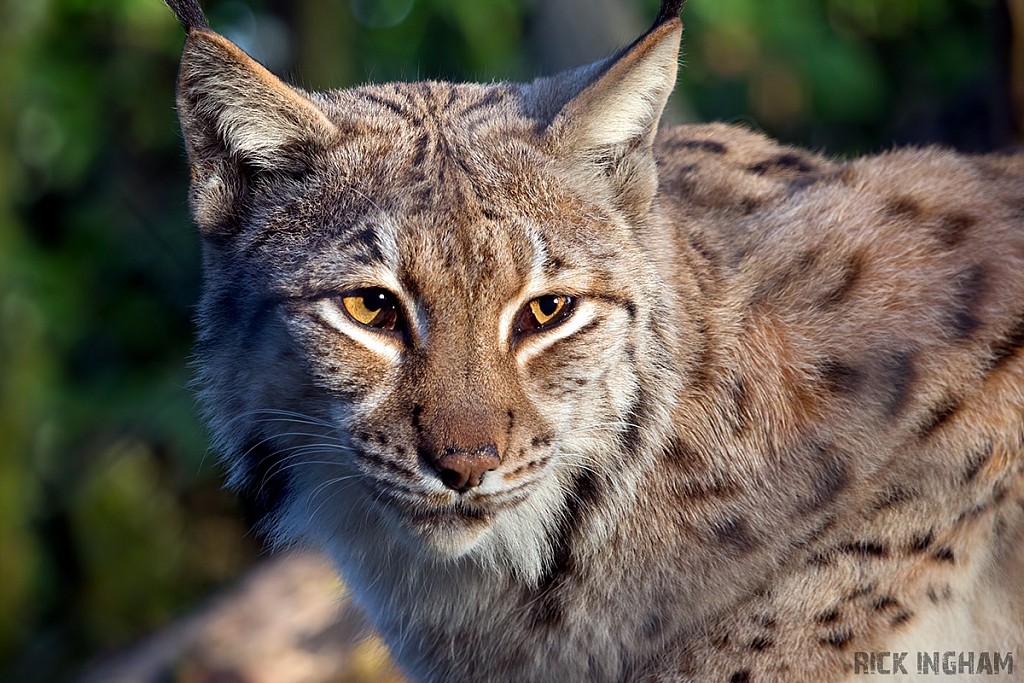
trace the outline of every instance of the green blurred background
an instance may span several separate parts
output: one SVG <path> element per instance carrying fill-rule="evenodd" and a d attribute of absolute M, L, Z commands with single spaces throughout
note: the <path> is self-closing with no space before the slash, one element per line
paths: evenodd
<path fill-rule="evenodd" d="M 160 0 L 0 0 L 0 681 L 70 681 L 84 662 L 150 633 L 241 572 L 261 554 L 260 542 L 246 532 L 244 506 L 222 490 L 189 387 L 193 308 L 199 293 L 199 244 L 186 209 L 187 168 L 172 99 L 182 32 Z M 1024 23 L 1021 0 L 691 0 L 684 11 L 685 55 L 671 121 L 741 121 L 784 139 L 838 155 L 884 150 L 896 144 L 938 142 L 974 152 L 1001 148 L 1018 139 L 1022 57 L 1013 17 Z M 308 88 L 343 87 L 369 80 L 432 78 L 486 80 L 523 79 L 598 58 L 637 35 L 653 17 L 658 0 L 208 0 L 212 25 L 285 78 Z"/>

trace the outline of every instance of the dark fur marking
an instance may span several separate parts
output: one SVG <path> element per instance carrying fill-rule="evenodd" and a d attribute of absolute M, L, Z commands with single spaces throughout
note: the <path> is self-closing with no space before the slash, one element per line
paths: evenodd
<path fill-rule="evenodd" d="M 712 530 L 716 542 L 731 547 L 741 554 L 745 554 L 754 550 L 758 545 L 757 539 L 752 535 L 747 521 L 741 517 L 732 517 L 713 523 Z"/>
<path fill-rule="evenodd" d="M 417 404 L 413 406 L 411 414 L 411 425 L 418 433 L 422 433 L 423 429 L 421 423 L 421 417 L 423 409 L 421 405 Z"/>
<path fill-rule="evenodd" d="M 950 324 L 954 338 L 962 340 L 967 339 L 983 324 L 978 317 L 978 309 L 988 289 L 988 279 L 985 269 L 979 265 L 973 265 L 958 276 L 956 296 L 957 308 L 950 313 Z"/>
<path fill-rule="evenodd" d="M 922 217 L 923 213 L 921 206 L 916 200 L 910 197 L 905 196 L 894 198 L 887 203 L 883 210 L 885 214 L 892 218 L 901 219 L 917 220 Z"/>
<path fill-rule="evenodd" d="M 679 494 L 689 500 L 701 500 L 731 497 L 738 492 L 735 485 L 720 478 L 716 473 L 704 471 L 704 463 L 693 447 L 675 438 L 665 453 L 665 463 L 675 471 L 673 478 L 679 482 Z"/>
<path fill-rule="evenodd" d="M 362 99 L 389 110 L 406 120 L 416 125 L 422 124 L 422 117 L 410 110 L 403 104 L 369 92 L 364 92 L 360 94 Z"/>
<path fill-rule="evenodd" d="M 855 541 L 840 545 L 837 549 L 841 552 L 849 554 L 856 554 L 864 556 L 879 557 L 885 557 L 889 553 L 885 543 L 877 541 Z"/>
<path fill-rule="evenodd" d="M 745 431 L 750 422 L 750 414 L 746 404 L 748 398 L 742 377 L 737 377 L 731 388 L 730 394 L 734 404 L 734 410 L 733 431 L 735 435 L 739 435 Z"/>
<path fill-rule="evenodd" d="M 937 561 L 942 562 L 955 563 L 955 556 L 952 549 L 947 546 L 943 546 L 935 551 L 932 556 Z"/>
<path fill-rule="evenodd" d="M 909 548 L 910 552 L 916 554 L 924 552 L 930 547 L 934 539 L 932 529 L 923 534 L 915 535 L 911 540 Z"/>
<path fill-rule="evenodd" d="M 965 214 L 952 214 L 943 218 L 937 227 L 935 233 L 936 237 L 943 246 L 949 249 L 955 248 L 963 241 L 968 231 L 978 222 L 978 218 Z"/>
<path fill-rule="evenodd" d="M 803 174 L 811 173 L 817 169 L 797 154 L 791 153 L 785 153 L 776 157 L 762 161 L 749 167 L 747 170 L 757 175 L 792 172 Z"/>
<path fill-rule="evenodd" d="M 904 611 L 894 616 L 890 621 L 890 627 L 896 627 L 900 626 L 908 621 L 913 617 L 913 613 L 908 612 Z"/>
<path fill-rule="evenodd" d="M 840 612 L 837 607 L 815 617 L 815 621 L 820 624 L 826 624 L 833 623 L 839 620 L 840 616 Z"/>
<path fill-rule="evenodd" d="M 937 405 L 931 408 L 927 416 L 917 428 L 917 433 L 920 438 L 927 438 L 950 419 L 962 406 L 961 402 L 958 398 L 948 397 Z"/>
<path fill-rule="evenodd" d="M 965 485 L 973 481 L 980 471 L 991 458 L 993 451 L 993 445 L 991 441 L 986 441 L 981 448 L 969 454 L 967 460 L 967 465 L 963 474 L 962 483 Z"/>
<path fill-rule="evenodd" d="M 894 484 L 886 489 L 876 500 L 873 506 L 875 510 L 881 510 L 889 508 L 911 500 L 917 497 L 918 493 L 899 484 Z"/>
<path fill-rule="evenodd" d="M 852 638 L 852 633 L 848 628 L 840 631 L 834 632 L 819 641 L 820 645 L 827 645 L 839 649 L 844 649 Z"/>
<path fill-rule="evenodd" d="M 750 669 L 744 669 L 735 672 L 731 675 L 729 679 L 729 683 L 749 683 L 751 679 L 750 676 Z"/>
<path fill-rule="evenodd" d="M 415 151 L 413 156 L 412 163 L 413 166 L 420 166 L 426 158 L 427 153 L 430 142 L 430 138 L 428 134 L 422 133 L 416 140 L 414 144 Z"/>
<path fill-rule="evenodd" d="M 487 108 L 500 103 L 504 101 L 505 97 L 503 92 L 497 89 L 493 89 L 480 99 L 468 105 L 458 113 L 458 117 L 464 117 L 471 113 L 481 109 Z"/>
<path fill-rule="evenodd" d="M 818 366 L 818 372 L 829 391 L 837 394 L 850 395 L 857 393 L 864 384 L 864 376 L 862 371 L 853 366 L 834 358 L 830 358 L 821 362 Z"/>
<path fill-rule="evenodd" d="M 802 253 L 794 260 L 759 284 L 756 288 L 751 298 L 750 305 L 755 306 L 774 299 L 784 300 L 789 298 L 788 289 L 795 283 L 807 280 L 819 264 L 820 254 L 815 251 L 810 250 Z"/>
<path fill-rule="evenodd" d="M 852 601 L 858 598 L 871 593 L 874 591 L 874 585 L 870 583 L 866 584 L 863 584 L 846 594 L 846 601 Z"/>
<path fill-rule="evenodd" d="M 814 478 L 811 497 L 802 504 L 798 510 L 800 513 L 817 512 L 834 503 L 836 498 L 849 484 L 849 476 L 846 463 L 840 457 L 829 453 L 826 446 L 819 444 L 814 444 L 813 449 L 816 453 L 815 462 L 821 465 Z"/>
<path fill-rule="evenodd" d="M 834 288 L 824 295 L 818 303 L 818 307 L 822 309 L 829 309 L 839 305 L 845 301 L 860 278 L 863 270 L 863 264 L 864 258 L 863 254 L 858 253 L 848 259 L 839 281 Z"/>
<path fill-rule="evenodd" d="M 728 150 L 726 145 L 720 142 L 711 140 L 681 140 L 672 144 L 671 147 L 677 149 L 687 149 L 697 151 L 702 151 L 718 155 L 726 154 Z"/>
<path fill-rule="evenodd" d="M 749 645 L 749 649 L 757 651 L 762 651 L 773 646 L 775 641 L 765 636 L 759 636 L 754 638 Z"/>
<path fill-rule="evenodd" d="M 891 418 L 895 419 L 902 413 L 912 394 L 912 387 L 917 375 L 913 351 L 892 351 L 884 355 L 879 362 L 879 371 L 888 382 L 888 393 L 884 405 L 885 412 Z"/>
<path fill-rule="evenodd" d="M 891 596 L 886 595 L 884 596 L 880 596 L 872 603 L 872 607 L 877 611 L 882 611 L 892 607 L 899 607 L 899 602 Z"/>
<path fill-rule="evenodd" d="M 749 196 L 742 199 L 739 204 L 741 214 L 748 215 L 755 213 L 769 204 L 769 198 L 758 196 Z M 741 258 L 737 260 L 743 260 Z"/>
<path fill-rule="evenodd" d="M 989 364 L 989 370 L 992 371 L 998 369 L 1010 359 L 1016 356 L 1017 353 L 1024 344 L 1024 315 L 1020 315 L 1014 322 L 1013 326 L 997 341 L 992 345 L 992 358 Z"/>

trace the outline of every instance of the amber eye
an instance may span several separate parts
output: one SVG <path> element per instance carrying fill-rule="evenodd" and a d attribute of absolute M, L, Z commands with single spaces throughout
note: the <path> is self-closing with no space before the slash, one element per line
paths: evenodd
<path fill-rule="evenodd" d="M 400 318 L 397 301 L 393 295 L 382 289 L 373 288 L 351 291 L 342 296 L 342 303 L 348 315 L 356 322 L 364 326 L 387 330 L 394 330 L 398 327 Z"/>
<path fill-rule="evenodd" d="M 553 327 L 566 319 L 571 312 L 574 302 L 570 296 L 548 295 L 533 299 L 522 312 L 517 327 L 518 331 L 523 332 Z"/>

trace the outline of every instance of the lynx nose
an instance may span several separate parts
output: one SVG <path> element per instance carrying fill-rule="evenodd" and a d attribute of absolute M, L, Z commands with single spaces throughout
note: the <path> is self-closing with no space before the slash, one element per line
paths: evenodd
<path fill-rule="evenodd" d="M 444 453 L 434 464 L 443 483 L 448 487 L 459 492 L 464 492 L 479 485 L 485 472 L 495 470 L 501 463 L 496 446 L 492 444 L 477 447 L 471 451 L 453 447 L 447 448 Z"/>

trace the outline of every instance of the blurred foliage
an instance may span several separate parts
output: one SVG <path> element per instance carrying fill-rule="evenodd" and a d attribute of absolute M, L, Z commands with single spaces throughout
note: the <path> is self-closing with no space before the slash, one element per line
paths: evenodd
<path fill-rule="evenodd" d="M 259 551 L 232 496 L 221 491 L 188 388 L 192 311 L 199 292 L 200 245 L 186 213 L 187 168 L 173 107 L 174 78 L 183 35 L 160 0 L 5 0 L 0 6 L 0 680 L 65 681 L 83 660 L 132 640 L 164 623 L 219 583 L 236 575 Z M 1007 93 L 1006 56 L 1011 37 L 1005 7 L 995 0 L 690 0 L 685 12 L 685 65 L 679 83 L 684 117 L 743 121 L 784 139 L 842 154 L 883 149 L 897 142 L 941 141 L 975 151 L 1007 144 L 1016 133 Z M 370 79 L 529 79 L 537 62 L 530 39 L 537 2 L 562 0 L 211 0 L 207 5 L 214 27 L 293 82 L 308 87 L 342 87 Z M 658 0 L 625 0 L 646 21 L 654 14 Z"/>

